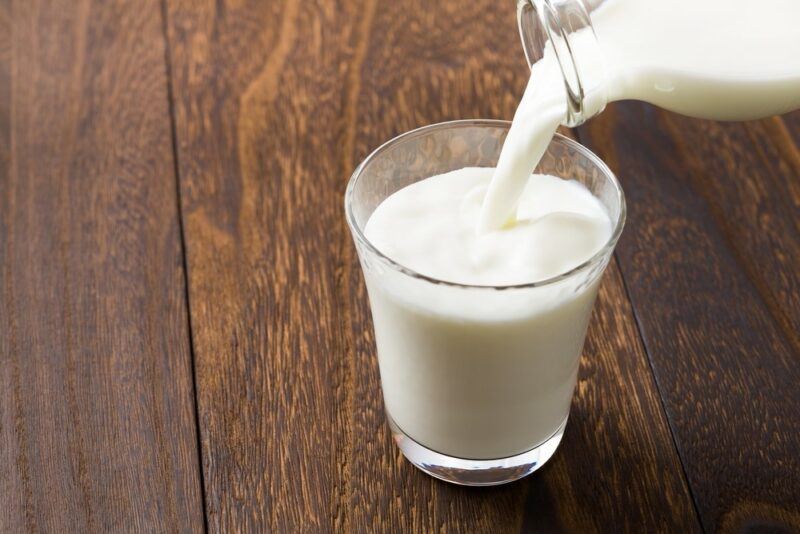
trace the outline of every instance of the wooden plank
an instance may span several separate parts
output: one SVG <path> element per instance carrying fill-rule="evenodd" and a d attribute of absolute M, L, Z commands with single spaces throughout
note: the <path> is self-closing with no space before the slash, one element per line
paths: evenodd
<path fill-rule="evenodd" d="M 186 306 L 169 119 L 163 33 L 158 2 L 28 0 L 1 4 L 0 13 L 0 270 L 0 532 L 199 531 L 203 528 Z"/>
<path fill-rule="evenodd" d="M 689 154 L 685 162 L 692 174 L 695 194 L 703 198 L 727 246 L 758 292 L 773 320 L 796 353 L 800 354 L 800 235 L 800 152 L 796 143 L 800 138 L 790 133 L 780 116 L 759 121 L 721 126 L 711 122 L 691 121 L 675 116 L 666 118 L 665 122 L 681 154 Z"/>
<path fill-rule="evenodd" d="M 620 278 L 614 267 L 603 288 L 582 371 L 578 400 L 562 448 L 552 465 L 525 482 L 489 490 L 462 489 L 435 481 L 403 462 L 385 425 L 367 301 L 342 209 L 344 186 L 355 165 L 369 150 L 398 133 L 428 122 L 476 116 L 510 117 L 524 86 L 526 70 L 515 32 L 513 4 L 404 1 L 384 4 L 353 0 L 323 7 L 297 2 L 196 2 L 170 0 L 168 20 L 176 109 L 180 172 L 188 254 L 191 310 L 197 364 L 199 405 L 209 526 L 220 531 L 257 528 L 357 531 L 511 531 L 552 528 L 598 530 L 611 523 L 661 530 L 695 531 L 698 526 Z"/>
<path fill-rule="evenodd" d="M 797 408 L 800 403 L 800 354 L 797 335 L 800 292 L 800 245 L 797 143 L 781 119 L 726 125 L 679 117 L 642 104 L 614 105 L 580 130 L 580 136 L 620 174 L 629 200 L 629 228 L 618 250 L 622 269 L 698 509 L 706 530 L 800 529 L 800 419 Z"/>
<path fill-rule="evenodd" d="M 348 395 L 343 331 L 337 319 L 346 312 L 337 298 L 338 255 L 343 239 L 342 213 L 344 113 L 348 66 L 355 56 L 364 4 L 355 1 L 321 4 L 293 1 L 175 1 L 168 2 L 168 31 L 173 69 L 179 168 L 187 243 L 190 301 L 198 382 L 198 400 L 209 527 L 214 531 L 329 531 L 340 525 L 347 510 L 341 499 L 347 492 L 347 422 L 350 414 L 344 404 Z"/>

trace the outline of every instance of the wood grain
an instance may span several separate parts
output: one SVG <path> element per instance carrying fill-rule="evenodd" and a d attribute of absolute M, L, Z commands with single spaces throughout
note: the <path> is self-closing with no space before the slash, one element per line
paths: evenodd
<path fill-rule="evenodd" d="M 0 3 L 0 273 L 0 532 L 199 531 L 203 528 L 183 271 L 170 136 L 163 34 L 156 1 L 136 2 L 30 0 Z"/>
<path fill-rule="evenodd" d="M 342 326 L 336 320 L 344 311 L 336 296 L 340 270 L 335 259 L 342 242 L 342 146 L 345 141 L 345 112 L 349 65 L 357 54 L 362 2 L 317 5 L 309 2 L 201 2 L 175 1 L 168 4 L 169 37 L 173 70 L 178 155 L 190 277 L 190 302 L 198 380 L 198 399 L 209 528 L 214 531 L 326 531 L 345 525 L 348 453 L 346 445 L 348 382 Z"/>
<path fill-rule="evenodd" d="M 605 283 L 587 348 L 575 410 L 561 450 L 551 465 L 527 481 L 491 490 L 462 489 L 437 482 L 411 467 L 394 447 L 384 420 L 369 312 L 358 266 L 343 217 L 342 198 L 346 181 L 359 159 L 388 138 L 421 124 L 456 118 L 511 116 L 527 76 L 514 28 L 513 4 L 404 1 L 391 3 L 349 0 L 332 5 L 291 2 L 197 2 L 170 0 L 168 18 L 183 216 L 186 230 L 190 300 L 198 379 L 198 396 L 209 527 L 213 531 L 245 530 L 428 531 L 500 532 L 547 530 L 600 531 L 613 524 L 634 529 L 695 531 L 698 524 L 616 266 Z"/>
<path fill-rule="evenodd" d="M 527 77 L 514 26 L 513 3 L 346 0 L 327 2 L 232 0 L 33 0 L 0 2 L 0 531 L 200 531 L 257 531 L 424 532 L 609 531 L 800 531 L 800 269 L 800 114 L 727 126 L 682 118 L 638 104 L 614 105 L 578 132 L 621 176 L 629 198 L 630 221 L 597 299 L 570 421 L 558 455 L 536 475 L 506 487 L 476 490 L 439 483 L 410 466 L 393 445 L 384 418 L 369 307 L 341 207 L 344 184 L 358 161 L 387 138 L 423 124 L 466 117 L 511 117 Z M 194 398 L 189 320 L 196 354 L 197 393 Z"/>
<path fill-rule="evenodd" d="M 800 352 L 797 338 L 800 248 L 798 221 L 798 140 L 780 119 L 725 125 L 682 118 L 639 104 L 614 105 L 601 116 L 580 129 L 580 136 L 618 171 L 629 198 L 630 214 L 626 238 L 618 248 L 621 266 L 703 525 L 708 531 L 800 530 L 800 412 Z"/>

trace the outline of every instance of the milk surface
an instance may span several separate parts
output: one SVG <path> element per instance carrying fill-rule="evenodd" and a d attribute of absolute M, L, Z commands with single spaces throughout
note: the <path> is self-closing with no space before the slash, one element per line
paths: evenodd
<path fill-rule="evenodd" d="M 488 168 L 466 168 L 426 179 L 401 189 L 384 200 L 371 216 L 365 228 L 365 235 L 377 249 L 403 266 L 432 278 L 462 284 L 492 286 L 525 284 L 547 279 L 566 272 L 587 260 L 604 246 L 612 232 L 612 225 L 604 206 L 580 183 L 546 175 L 528 176 L 514 222 L 501 230 L 479 234 L 476 227 L 483 199 L 494 169 Z"/>

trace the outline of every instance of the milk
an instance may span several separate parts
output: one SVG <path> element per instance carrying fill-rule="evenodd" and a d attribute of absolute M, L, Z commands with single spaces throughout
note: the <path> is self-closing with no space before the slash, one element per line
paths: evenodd
<path fill-rule="evenodd" d="M 606 0 L 590 13 L 596 39 L 589 29 L 583 29 L 570 36 L 571 51 L 585 91 L 585 116 L 594 116 L 607 102 L 626 99 L 643 100 L 686 115 L 719 120 L 745 120 L 782 113 L 800 107 L 800 7 L 798 0 Z M 481 214 L 479 230 L 484 232 L 501 227 L 512 217 L 528 174 L 532 172 L 556 129 L 566 116 L 567 97 L 560 65 L 549 42 L 541 60 L 532 66 L 531 78 L 517 112 Z"/>
<path fill-rule="evenodd" d="M 603 205 L 582 184 L 545 175 L 529 176 L 514 223 L 501 230 L 478 235 L 476 225 L 485 193 L 493 172 L 492 168 L 466 168 L 426 179 L 403 188 L 384 200 L 370 217 L 365 229 L 365 235 L 378 250 L 402 265 L 414 271 L 439 280 L 469 285 L 504 286 L 525 284 L 554 277 L 579 265 L 603 247 L 612 233 L 612 225 Z"/>
<path fill-rule="evenodd" d="M 608 101 L 637 98 L 686 115 L 719 120 L 747 120 L 786 112 L 800 107 L 800 2 L 794 0 L 608 0 L 590 15 L 604 59 Z"/>
<path fill-rule="evenodd" d="M 520 104 L 516 112 L 502 151 L 479 217 L 477 230 L 482 233 L 497 229 L 507 223 L 514 213 L 529 176 L 538 163 L 567 112 L 566 94 L 559 67 L 551 50 L 546 50 L 544 59 L 532 66 L 531 76 Z"/>
<path fill-rule="evenodd" d="M 579 357 L 599 279 L 597 270 L 542 287 L 501 291 L 490 288 L 465 288 L 437 285 L 373 267 L 364 269 L 374 321 L 386 411 L 400 429 L 419 443 L 435 451 L 460 458 L 489 459 L 512 456 L 530 450 L 550 438 L 566 421 L 577 373 Z M 523 284 L 555 277 L 580 265 L 604 247 L 613 233 L 611 220 L 603 205 L 582 184 L 549 176 L 528 176 L 513 225 L 481 236 L 475 231 L 482 202 L 494 169 L 490 168 L 467 168 L 419 181 L 387 197 L 370 216 L 363 233 L 380 252 L 414 272 L 439 280 L 482 286 Z"/>

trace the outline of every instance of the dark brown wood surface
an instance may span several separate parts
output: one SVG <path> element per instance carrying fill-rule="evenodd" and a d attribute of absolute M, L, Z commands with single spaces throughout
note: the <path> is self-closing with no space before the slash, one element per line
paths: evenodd
<path fill-rule="evenodd" d="M 601 119 L 582 126 L 578 136 L 616 169 L 628 194 L 630 224 L 617 252 L 644 341 L 703 526 L 710 531 L 800 529 L 800 327 L 800 149 L 783 121 L 798 122 L 799 114 L 749 123 L 721 124 L 682 118 L 639 103 L 612 106 Z"/>
<path fill-rule="evenodd" d="M 464 489 L 435 481 L 407 464 L 392 442 L 384 419 L 369 308 L 341 205 L 346 181 L 361 158 L 384 141 L 412 127 L 453 118 L 512 116 L 527 74 L 516 34 L 513 2 L 339 1 L 175 0 L 117 1 L 15 0 L 0 3 L 0 516 L 0 532 L 51 531 L 593 532 L 800 531 L 800 115 L 727 125 L 678 117 L 641 104 L 615 104 L 576 133 L 619 174 L 629 200 L 628 226 L 602 286 L 587 340 L 570 420 L 561 448 L 545 468 L 523 481 L 495 489 Z"/>
<path fill-rule="evenodd" d="M 163 35 L 158 2 L 25 1 L 0 4 L 2 30 L 0 128 L 1 161 L 0 174 L 0 495 L 0 532 L 201 531 L 203 519 L 182 254 L 170 131 Z"/>

